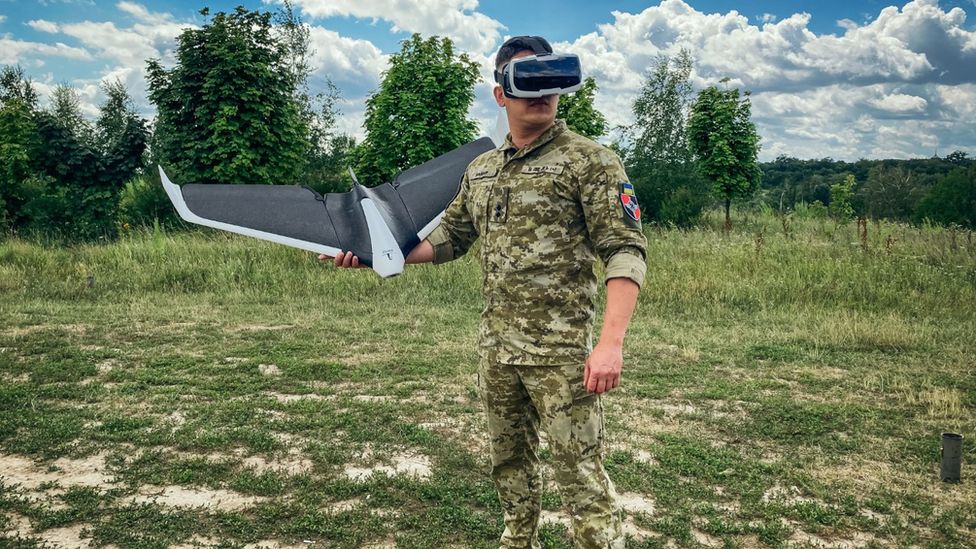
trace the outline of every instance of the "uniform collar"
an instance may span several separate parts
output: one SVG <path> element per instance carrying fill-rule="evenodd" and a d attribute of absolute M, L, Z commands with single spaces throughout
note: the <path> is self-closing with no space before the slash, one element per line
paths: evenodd
<path fill-rule="evenodd" d="M 524 156 L 541 147 L 561 134 L 567 129 L 565 121 L 558 118 L 553 125 L 533 141 L 525 146 L 521 149 L 517 149 L 512 140 L 511 133 L 507 134 L 504 142 L 499 148 L 507 154 L 515 153 Z"/>

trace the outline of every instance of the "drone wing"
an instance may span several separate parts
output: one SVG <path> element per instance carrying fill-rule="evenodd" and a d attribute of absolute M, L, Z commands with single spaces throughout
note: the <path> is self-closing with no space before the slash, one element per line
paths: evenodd
<path fill-rule="evenodd" d="M 457 194 L 461 178 L 468 164 L 476 157 L 494 147 L 490 139 L 482 138 L 401 173 L 393 182 L 370 189 L 356 184 L 350 192 L 320 195 L 305 187 L 276 185 L 242 185 L 194 184 L 179 186 L 171 182 L 160 167 L 161 180 L 169 198 L 185 221 L 331 256 L 341 251 L 350 251 L 384 278 L 402 273 L 405 256 L 438 225 L 445 209 Z"/>

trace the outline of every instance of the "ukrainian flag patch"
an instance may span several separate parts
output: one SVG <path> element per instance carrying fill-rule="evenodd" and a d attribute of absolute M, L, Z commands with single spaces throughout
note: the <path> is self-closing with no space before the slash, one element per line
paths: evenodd
<path fill-rule="evenodd" d="M 620 183 L 620 202 L 623 210 L 627 218 L 638 224 L 640 223 L 641 213 L 637 200 L 633 185 L 627 181 Z"/>

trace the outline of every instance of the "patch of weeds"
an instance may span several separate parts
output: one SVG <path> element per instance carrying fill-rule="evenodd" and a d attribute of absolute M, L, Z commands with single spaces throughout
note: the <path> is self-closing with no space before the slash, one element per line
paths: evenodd
<path fill-rule="evenodd" d="M 777 362 L 789 362 L 799 360 L 804 357 L 803 353 L 795 347 L 790 345 L 770 343 L 760 344 L 750 346 L 745 353 L 746 359 L 759 360 L 765 360 Z"/>
<path fill-rule="evenodd" d="M 789 538 L 793 531 L 791 528 L 777 517 L 770 517 L 763 521 L 753 527 L 753 531 L 757 536 L 760 541 L 769 546 L 780 546 Z"/>
<path fill-rule="evenodd" d="M 387 531 L 387 526 L 381 518 L 363 510 L 331 514 L 315 508 L 306 508 L 298 507 L 293 509 L 280 525 L 281 531 L 289 536 L 306 539 L 310 538 L 320 541 L 326 541 L 328 547 L 351 548 L 361 547 L 368 536 L 374 536 L 378 533 Z"/>
<path fill-rule="evenodd" d="M 62 526 L 80 521 L 92 521 L 100 515 L 100 507 L 113 498 L 108 494 L 92 487 L 71 486 L 59 497 L 66 507 L 55 509 L 45 508 L 39 513 L 32 517 L 35 529 L 40 530 Z"/>
<path fill-rule="evenodd" d="M 77 410 L 57 408 L 42 402 L 29 400 L 30 405 L 14 414 L 4 414 L 4 419 L 0 419 L 0 440 L 7 451 L 28 455 L 35 455 L 47 458 L 61 457 L 72 449 L 72 443 L 82 434 L 85 418 Z"/>
<path fill-rule="evenodd" d="M 778 397 L 760 402 L 758 409 L 751 411 L 751 417 L 749 421 L 732 428 L 735 434 L 786 442 L 797 442 L 822 445 L 826 442 L 842 443 L 841 439 L 828 439 L 827 435 L 843 432 L 857 432 L 871 413 L 862 407 L 842 402 L 807 402 Z"/>
<path fill-rule="evenodd" d="M 541 501 L 541 505 L 543 509 L 547 509 L 558 510 L 562 508 L 562 502 L 561 497 L 558 491 L 550 489 L 543 490 Z"/>
<path fill-rule="evenodd" d="M 166 462 L 162 469 L 165 479 L 165 484 L 194 485 L 203 485 L 213 488 L 218 488 L 232 477 L 234 470 L 233 465 L 226 461 L 212 461 L 204 457 L 194 457 L 190 458 L 179 458 Z"/>
<path fill-rule="evenodd" d="M 702 530 L 707 533 L 718 536 L 740 535 L 748 532 L 747 526 L 740 522 L 730 519 L 712 504 L 707 503 L 696 506 L 695 513 L 705 521 L 700 525 Z"/>
<path fill-rule="evenodd" d="M 148 504 L 135 504 L 115 509 L 94 525 L 91 531 L 93 542 L 97 545 L 115 544 L 124 547 L 136 547 L 150 549 L 163 549 L 186 540 L 194 534 L 198 532 L 197 528 L 200 524 L 198 514 L 186 511 L 165 511 L 158 505 Z"/>
<path fill-rule="evenodd" d="M 15 537 L 0 536 L 0 541 L 5 549 L 44 549 L 49 547 L 44 541 L 34 537 L 23 537 L 18 533 L 13 536 Z"/>
<path fill-rule="evenodd" d="M 681 510 L 672 510 L 662 517 L 651 521 L 653 529 L 668 537 L 672 538 L 680 542 L 689 542 L 691 539 L 692 515 L 682 508 Z"/>
<path fill-rule="evenodd" d="M 573 542 L 569 530 L 565 525 L 556 523 L 556 524 L 549 523 L 542 525 L 539 531 L 539 541 L 544 549 L 573 549 Z"/>
<path fill-rule="evenodd" d="M 828 506 L 816 501 L 799 501 L 786 506 L 782 513 L 795 519 L 812 528 L 816 531 L 823 526 L 828 526 L 835 527 L 840 524 L 842 515 L 835 508 Z"/>
<path fill-rule="evenodd" d="M 229 539 L 238 540 L 243 543 L 255 542 L 270 531 L 274 530 L 274 525 L 267 525 L 263 528 L 257 524 L 254 518 L 245 516 L 238 513 L 222 512 L 216 512 L 211 515 L 211 520 L 214 534 L 218 539 L 227 540 Z"/>
<path fill-rule="evenodd" d="M 97 432 L 100 440 L 122 442 L 131 442 L 137 432 L 148 429 L 154 426 L 154 422 L 152 418 L 129 415 L 111 415 L 113 416 L 103 417 L 102 424 L 98 427 Z"/>
<path fill-rule="evenodd" d="M 268 471 L 258 474 L 252 471 L 243 471 L 232 479 L 230 483 L 231 488 L 237 491 L 256 495 L 272 497 L 280 495 L 284 492 L 285 482 L 281 475 L 272 471 Z"/>
<path fill-rule="evenodd" d="M 396 521 L 398 546 L 422 548 L 455 544 L 467 547 L 481 545 L 491 541 L 496 541 L 501 531 L 501 521 L 499 517 L 458 504 L 443 504 L 436 507 L 426 507 L 418 509 L 404 509 Z"/>

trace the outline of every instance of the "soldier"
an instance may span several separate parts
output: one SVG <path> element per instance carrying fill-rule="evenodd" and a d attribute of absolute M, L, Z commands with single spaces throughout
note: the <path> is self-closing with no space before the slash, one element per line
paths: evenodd
<path fill-rule="evenodd" d="M 603 415 L 600 395 L 620 385 L 622 363 L 622 344 L 645 272 L 645 239 L 640 228 L 640 210 L 619 158 L 608 149 L 567 129 L 565 122 L 555 119 L 559 95 L 525 98 L 511 96 L 503 84 L 493 89 L 497 104 L 506 109 L 510 132 L 503 145 L 473 160 L 462 179 L 459 194 L 450 205 L 439 227 L 407 256 L 406 263 L 443 263 L 464 255 L 479 236 L 485 305 L 480 330 L 478 386 L 487 413 L 492 474 L 503 509 L 505 528 L 501 538 L 501 547 L 537 548 L 542 489 L 537 456 L 540 426 L 547 436 L 561 497 L 571 518 L 576 547 L 624 547 L 624 537 L 615 489 L 602 464 Z M 553 52 L 542 37 L 521 36 L 507 40 L 496 54 L 496 81 L 511 60 Z M 597 345 L 592 347 L 592 321 L 597 284 L 594 265 L 597 256 L 604 262 L 607 297 L 603 325 Z M 358 257 L 341 252 L 333 259 L 338 267 L 358 267 Z"/>

